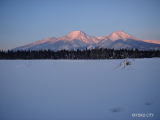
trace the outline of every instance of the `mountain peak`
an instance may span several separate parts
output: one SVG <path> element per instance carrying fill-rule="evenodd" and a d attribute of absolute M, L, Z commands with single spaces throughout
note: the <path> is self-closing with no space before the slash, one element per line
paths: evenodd
<path fill-rule="evenodd" d="M 82 36 L 86 36 L 86 33 L 82 32 L 84 31 L 80 31 L 76 30 L 78 31 L 73 31 L 68 34 L 67 36 L 70 38 L 75 39 L 73 38 L 78 38 Z"/>
<path fill-rule="evenodd" d="M 78 31 L 73 31 L 68 34 L 65 36 L 59 39 L 64 40 L 70 40 L 68 41 L 76 40 L 80 40 L 84 42 L 85 43 L 97 43 L 98 41 L 98 39 L 96 37 L 92 36 L 89 35 L 82 31 L 76 30 Z"/>
<path fill-rule="evenodd" d="M 130 39 L 134 39 L 136 38 L 131 35 L 121 30 L 119 31 L 118 31 L 111 33 L 108 37 L 109 39 L 113 40 L 124 39 L 122 40 Z"/>
<path fill-rule="evenodd" d="M 121 30 L 117 31 L 116 31 L 112 33 L 113 35 L 116 34 L 117 36 L 124 37 L 131 37 L 131 35 Z"/>

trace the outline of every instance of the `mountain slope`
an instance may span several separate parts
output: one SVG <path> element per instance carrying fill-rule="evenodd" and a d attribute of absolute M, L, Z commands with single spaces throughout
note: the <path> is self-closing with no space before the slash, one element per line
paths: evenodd
<path fill-rule="evenodd" d="M 160 40 L 142 40 L 145 42 L 151 43 L 160 44 Z"/>
<path fill-rule="evenodd" d="M 84 49 L 89 48 L 87 49 L 98 48 L 110 48 L 119 49 L 124 48 L 129 49 L 136 48 L 142 50 L 156 49 L 160 49 L 160 44 L 156 44 L 156 42 L 141 40 L 123 31 L 118 31 L 114 32 L 109 35 L 97 37 L 91 36 L 81 31 L 73 31 L 62 37 L 56 38 L 54 37 L 48 38 L 38 41 L 22 46 L 18 47 L 12 50 L 44 50 L 48 49 L 57 51 L 58 50 L 64 50 L 62 49 L 69 50 Z"/>

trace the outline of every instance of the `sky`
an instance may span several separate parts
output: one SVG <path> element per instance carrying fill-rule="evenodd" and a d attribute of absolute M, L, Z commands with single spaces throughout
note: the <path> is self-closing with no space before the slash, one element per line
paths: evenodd
<path fill-rule="evenodd" d="M 98 36 L 102 36 L 107 35 L 113 32 L 118 30 L 122 30 L 128 33 L 133 35 L 138 38 L 148 40 L 160 40 L 160 23 L 159 25 L 160 17 L 160 0 L 0 0 L 0 49 L 10 49 L 39 40 L 49 37 L 56 37 L 63 36 L 68 33 L 75 30 L 80 30 L 85 32 L 90 35 Z"/>

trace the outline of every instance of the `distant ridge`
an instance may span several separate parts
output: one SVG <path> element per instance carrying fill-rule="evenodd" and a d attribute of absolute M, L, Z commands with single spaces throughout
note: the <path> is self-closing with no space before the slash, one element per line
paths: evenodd
<path fill-rule="evenodd" d="M 121 30 L 120 31 L 112 32 L 111 34 L 103 36 L 95 37 L 96 36 L 91 36 L 82 31 L 77 30 L 75 31 L 70 32 L 66 35 L 58 38 L 54 37 L 48 38 L 31 43 L 26 45 L 14 48 L 13 50 L 47 50 L 47 49 L 56 51 L 61 50 L 68 50 L 85 49 L 102 48 L 106 48 L 123 49 L 121 48 L 129 49 L 133 49 L 133 48 L 141 50 L 153 50 L 160 49 L 160 41 L 150 40 L 142 40 L 131 35 Z"/>

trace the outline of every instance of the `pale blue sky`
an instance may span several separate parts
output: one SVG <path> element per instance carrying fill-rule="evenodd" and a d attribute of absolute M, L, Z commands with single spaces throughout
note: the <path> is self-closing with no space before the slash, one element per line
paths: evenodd
<path fill-rule="evenodd" d="M 143 39 L 160 40 L 160 13 L 160 0 L 0 0 L 0 49 L 8 49 L 23 45 L 34 41 L 43 39 L 43 38 L 55 36 L 55 37 L 62 36 L 73 30 L 81 30 L 91 35 L 100 36 L 109 34 L 114 31 L 123 30 L 139 38 Z"/>

